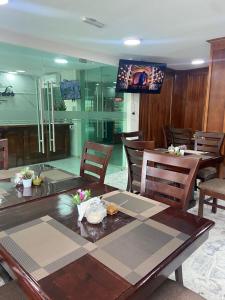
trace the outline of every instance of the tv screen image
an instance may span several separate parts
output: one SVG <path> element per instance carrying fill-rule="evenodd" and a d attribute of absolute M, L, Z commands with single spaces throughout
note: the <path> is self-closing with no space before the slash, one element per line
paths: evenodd
<path fill-rule="evenodd" d="M 60 82 L 60 89 L 62 97 L 62 100 L 71 100 L 80 99 L 80 82 L 76 80 L 64 80 Z"/>
<path fill-rule="evenodd" d="M 151 93 L 155 94 L 160 93 L 164 78 L 165 74 L 166 64 L 155 63 L 139 61 L 125 60 L 120 60 L 119 65 L 117 79 L 116 90 L 117 92 L 140 93 Z"/>

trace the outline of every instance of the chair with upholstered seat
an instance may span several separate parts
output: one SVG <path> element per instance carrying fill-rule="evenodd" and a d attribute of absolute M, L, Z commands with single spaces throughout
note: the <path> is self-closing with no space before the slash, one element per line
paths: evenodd
<path fill-rule="evenodd" d="M 149 300 L 169 300 L 173 299 L 180 300 L 202 300 L 206 299 L 202 297 L 198 294 L 186 288 L 173 280 L 167 279 L 160 287 L 159 286 L 151 296 L 150 294 Z"/>
<path fill-rule="evenodd" d="M 122 138 L 124 138 L 128 140 L 143 140 L 143 135 L 142 131 L 134 131 L 132 132 L 124 132 L 121 134 Z"/>
<path fill-rule="evenodd" d="M 17 281 L 15 280 L 13 280 L 0 287 L 0 300 L 28 300 L 28 298 L 21 289 L 17 283 Z"/>
<path fill-rule="evenodd" d="M 0 139 L 0 169 L 8 169 L 8 140 L 6 139 Z"/>
<path fill-rule="evenodd" d="M 144 151 L 143 158 L 141 181 L 141 195 L 155 200 L 176 208 L 186 211 L 189 205 L 192 193 L 194 187 L 195 179 L 199 165 L 200 159 L 183 157 L 177 157 L 166 154 L 160 154 L 153 151 Z M 182 281 L 182 265 L 175 272 L 176 279 L 180 282 Z"/>
<path fill-rule="evenodd" d="M 197 131 L 195 134 L 195 150 L 199 151 L 208 152 L 213 154 L 217 154 L 217 155 L 221 153 L 221 148 L 223 143 L 224 137 L 224 133 L 214 132 L 207 132 Z M 200 169 L 197 175 L 197 179 L 199 179 L 202 181 L 206 181 L 217 177 L 218 173 L 218 172 L 217 168 L 213 167 L 207 167 Z"/>
<path fill-rule="evenodd" d="M 155 145 L 154 141 L 150 141 L 128 140 L 126 138 L 122 137 L 122 141 L 124 146 L 128 164 L 128 180 L 127 191 L 140 193 L 140 191 L 142 166 L 143 153 L 144 149 L 151 150 L 155 149 Z"/>
<path fill-rule="evenodd" d="M 113 146 L 106 145 L 87 141 L 84 146 L 81 161 L 80 172 L 80 176 L 85 178 L 88 180 L 95 181 L 100 183 L 104 183 L 104 181 L 108 164 L 112 153 L 113 147 Z"/>
<path fill-rule="evenodd" d="M 162 202 L 166 204 L 183 210 L 187 210 L 189 203 L 193 190 L 196 175 L 198 170 L 200 159 L 193 157 L 177 157 L 166 154 L 160 154 L 153 151 L 144 151 L 143 159 L 141 183 L 141 194 L 152 199 Z"/>
<path fill-rule="evenodd" d="M 212 212 L 215 213 L 217 212 L 217 208 L 219 208 L 225 210 L 225 206 L 223 206 L 217 203 L 217 199 L 224 200 L 225 200 L 225 179 L 217 178 L 215 178 L 208 181 L 203 182 L 199 184 L 200 191 L 199 202 L 199 208 L 198 215 L 202 217 L 203 217 L 203 209 L 204 203 L 209 205 L 212 206 Z M 206 195 L 211 197 L 209 199 L 205 199 Z M 214 199 L 210 203 L 211 198 Z"/>

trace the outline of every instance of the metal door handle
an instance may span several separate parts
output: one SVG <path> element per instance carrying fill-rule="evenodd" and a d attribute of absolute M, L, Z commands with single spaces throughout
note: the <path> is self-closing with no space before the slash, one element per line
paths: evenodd
<path fill-rule="evenodd" d="M 53 85 L 52 81 L 50 85 L 51 93 L 51 117 L 52 133 L 52 137 L 51 139 L 53 147 L 53 152 L 56 152 L 55 137 L 55 127 L 54 112 L 54 100 L 53 89 Z"/>
<path fill-rule="evenodd" d="M 42 83 L 40 79 L 39 82 L 39 108 L 40 124 L 40 138 L 39 143 L 41 150 L 41 151 L 44 155 L 45 152 L 44 137 L 44 126 L 43 109 L 43 100 Z"/>

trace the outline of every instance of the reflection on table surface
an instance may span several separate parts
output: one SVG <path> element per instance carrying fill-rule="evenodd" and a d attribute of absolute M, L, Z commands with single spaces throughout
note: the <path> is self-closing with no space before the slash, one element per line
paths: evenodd
<path fill-rule="evenodd" d="M 30 169 L 34 170 L 36 176 L 43 176 L 43 182 L 38 186 L 34 186 L 34 185 L 30 188 L 25 188 L 21 185 L 15 185 L 13 177 L 4 180 L 0 180 L 0 209 L 20 204 L 29 201 L 63 192 L 82 187 L 85 184 L 87 184 L 87 180 L 81 177 L 55 168 L 46 164 L 42 164 L 38 165 L 30 166 Z"/>

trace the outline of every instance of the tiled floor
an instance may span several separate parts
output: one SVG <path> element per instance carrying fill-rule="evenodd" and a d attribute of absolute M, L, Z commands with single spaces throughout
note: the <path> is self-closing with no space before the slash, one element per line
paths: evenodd
<path fill-rule="evenodd" d="M 197 292 L 208 300 L 225 300 L 225 225 L 225 211 L 218 210 L 217 214 L 212 214 L 209 207 L 205 207 L 204 216 L 209 219 L 214 220 L 216 224 L 215 227 L 211 230 L 209 238 L 184 264 L 183 267 L 184 284 L 192 290 Z M 127 181 L 127 170 L 122 170 L 118 166 L 110 165 L 107 172 L 105 183 L 121 189 L 126 189 Z M 78 174 L 80 161 L 77 159 L 72 158 L 53 162 L 51 164 L 62 169 Z M 197 214 L 197 207 L 195 207 L 189 211 L 194 214 Z M 0 286 L 2 282 L 0 277 Z"/>

